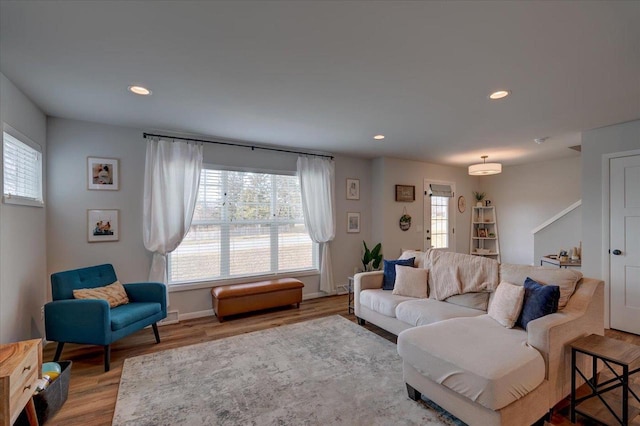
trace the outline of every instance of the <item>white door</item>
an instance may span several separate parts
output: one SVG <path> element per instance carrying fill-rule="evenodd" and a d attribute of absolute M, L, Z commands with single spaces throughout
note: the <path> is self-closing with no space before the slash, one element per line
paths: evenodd
<path fill-rule="evenodd" d="M 610 162 L 610 285 L 611 289 L 610 316 L 610 324 L 612 328 L 640 335 L 640 155 L 626 157 L 612 158 Z"/>
<path fill-rule="evenodd" d="M 425 179 L 424 184 L 424 249 L 427 250 L 431 248 L 447 251 L 455 251 L 455 219 L 453 202 L 455 193 L 455 183 Z M 432 193 L 432 185 L 439 190 Z"/>

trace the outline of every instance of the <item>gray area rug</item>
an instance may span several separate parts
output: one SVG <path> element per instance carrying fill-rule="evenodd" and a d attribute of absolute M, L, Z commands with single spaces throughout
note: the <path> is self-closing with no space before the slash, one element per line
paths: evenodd
<path fill-rule="evenodd" d="M 112 425 L 414 425 L 457 425 L 459 421 L 423 403 L 417 403 L 408 398 L 402 376 L 401 360 L 393 343 L 339 316 L 324 318 L 127 359 L 124 364 Z"/>

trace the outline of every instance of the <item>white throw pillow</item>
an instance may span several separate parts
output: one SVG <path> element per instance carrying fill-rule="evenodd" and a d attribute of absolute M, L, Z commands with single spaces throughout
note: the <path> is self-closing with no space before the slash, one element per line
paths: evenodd
<path fill-rule="evenodd" d="M 406 266 L 396 265 L 396 279 L 394 288 L 392 294 L 403 296 L 421 298 L 428 298 L 428 286 L 427 282 L 428 276 L 428 269 L 417 268 Z"/>
<path fill-rule="evenodd" d="M 489 305 L 488 315 L 505 327 L 512 328 L 518 318 L 522 308 L 525 291 L 524 287 L 504 281 L 502 281 L 498 286 L 491 304 Z"/>

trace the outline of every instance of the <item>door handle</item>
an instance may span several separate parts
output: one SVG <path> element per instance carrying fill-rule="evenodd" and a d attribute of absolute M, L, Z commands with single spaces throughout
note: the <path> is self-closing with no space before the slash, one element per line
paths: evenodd
<path fill-rule="evenodd" d="M 621 250 L 617 249 L 616 249 L 612 251 L 612 254 L 618 256 L 616 255 L 620 255 L 622 254 Z"/>

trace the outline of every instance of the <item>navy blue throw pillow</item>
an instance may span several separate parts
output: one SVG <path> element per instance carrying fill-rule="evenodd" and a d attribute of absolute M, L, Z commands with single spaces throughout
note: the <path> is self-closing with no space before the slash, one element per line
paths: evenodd
<path fill-rule="evenodd" d="M 551 285 L 543 285 L 528 277 L 524 284 L 525 292 L 522 311 L 516 324 L 526 329 L 528 323 L 538 318 L 557 312 L 560 295 L 559 286 Z"/>
<path fill-rule="evenodd" d="M 397 265 L 414 267 L 414 263 L 415 257 L 401 260 L 384 260 L 384 269 L 383 290 L 393 290 L 395 285 L 396 273 L 395 266 Z"/>

